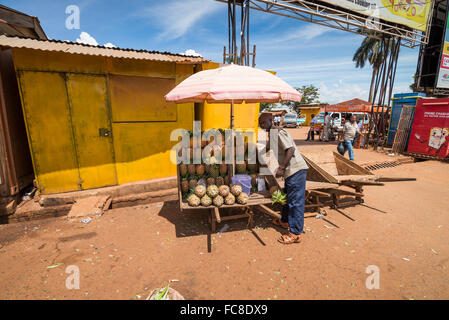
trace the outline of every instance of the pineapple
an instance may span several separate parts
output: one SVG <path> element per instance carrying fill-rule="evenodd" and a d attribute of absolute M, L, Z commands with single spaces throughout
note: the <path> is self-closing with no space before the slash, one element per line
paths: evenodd
<path fill-rule="evenodd" d="M 182 164 L 179 165 L 179 168 L 181 177 L 183 177 L 187 175 L 187 165 L 182 163 Z"/>
<path fill-rule="evenodd" d="M 207 186 L 212 185 L 216 184 L 215 183 L 215 179 L 212 177 L 208 177 L 210 178 L 207 178 L 206 182 Z"/>
<path fill-rule="evenodd" d="M 197 187 L 198 180 L 194 178 L 193 178 L 189 180 L 189 189 L 195 189 L 196 185 Z"/>
<path fill-rule="evenodd" d="M 213 200 L 213 204 L 217 207 L 219 207 L 223 205 L 224 201 L 223 197 L 219 195 L 217 195 Z"/>
<path fill-rule="evenodd" d="M 219 171 L 221 176 L 225 176 L 227 172 L 227 165 L 225 163 L 221 163 L 223 164 L 220 164 Z"/>
<path fill-rule="evenodd" d="M 230 192 L 230 188 L 226 185 L 223 185 L 219 187 L 219 195 L 223 197 L 227 197 L 228 196 Z"/>
<path fill-rule="evenodd" d="M 189 181 L 187 179 L 183 179 L 181 182 L 181 189 L 182 193 L 187 193 L 189 190 Z"/>
<path fill-rule="evenodd" d="M 237 184 L 236 184 L 232 185 L 232 186 L 230 190 L 233 195 L 237 197 L 238 196 L 241 194 L 242 190 L 242 189 L 241 185 Z"/>
<path fill-rule="evenodd" d="M 214 180 L 216 181 L 216 185 L 219 186 L 223 185 L 224 183 L 224 178 L 220 176 L 219 176 Z"/>
<path fill-rule="evenodd" d="M 241 164 L 237 164 L 235 165 L 236 169 L 236 172 L 239 174 L 245 174 L 246 172 L 247 167 L 246 162 L 245 160 L 245 162 Z"/>
<path fill-rule="evenodd" d="M 199 206 L 199 205 L 201 201 L 199 197 L 194 194 L 192 194 L 187 198 L 189 199 L 187 199 L 190 206 L 195 207 Z"/>
<path fill-rule="evenodd" d="M 282 205 L 285 205 L 287 202 L 287 195 L 283 193 L 279 190 L 276 190 L 272 195 L 272 204 L 279 203 Z"/>
<path fill-rule="evenodd" d="M 211 185 L 207 187 L 207 195 L 212 198 L 215 198 L 218 194 L 218 187 L 215 185 Z"/>
<path fill-rule="evenodd" d="M 200 164 L 196 166 L 196 173 L 198 176 L 202 176 L 205 172 L 205 166 L 202 164 Z"/>
<path fill-rule="evenodd" d="M 231 184 L 231 178 L 229 176 L 225 176 L 224 179 L 224 184 L 228 186 Z"/>
<path fill-rule="evenodd" d="M 201 199 L 201 201 L 200 199 L 201 205 L 202 205 L 206 207 L 210 206 L 212 204 L 212 200 L 208 195 L 204 195 Z"/>
<path fill-rule="evenodd" d="M 209 173 L 211 177 L 215 178 L 219 176 L 220 171 L 219 170 L 220 166 L 216 164 L 212 164 L 214 165 L 211 165 Z"/>
<path fill-rule="evenodd" d="M 241 192 L 237 198 L 237 202 L 242 205 L 247 204 L 248 200 L 248 198 L 249 198 L 247 194 L 243 192 Z"/>
<path fill-rule="evenodd" d="M 231 194 L 228 194 L 230 195 L 226 196 L 224 200 L 226 205 L 231 205 L 235 204 L 235 196 Z"/>
<path fill-rule="evenodd" d="M 257 174 L 253 174 L 249 175 L 251 176 L 251 183 L 252 187 L 257 187 Z"/>
<path fill-rule="evenodd" d="M 206 187 L 202 185 L 197 185 L 195 188 L 195 193 L 198 197 L 202 198 L 206 193 Z"/>
<path fill-rule="evenodd" d="M 193 164 L 189 164 L 187 168 L 188 169 L 188 173 L 191 175 L 195 175 L 196 171 L 196 166 Z"/>

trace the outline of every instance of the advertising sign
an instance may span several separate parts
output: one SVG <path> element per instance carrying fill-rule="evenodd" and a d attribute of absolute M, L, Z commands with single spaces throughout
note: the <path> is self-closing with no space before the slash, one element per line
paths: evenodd
<path fill-rule="evenodd" d="M 446 23 L 445 36 L 443 48 L 441 55 L 441 59 L 438 74 L 436 88 L 449 88 L 449 23 L 448 19 L 446 19 Z"/>
<path fill-rule="evenodd" d="M 322 1 L 357 13 L 395 23 L 404 25 L 417 30 L 426 31 L 427 23 L 429 18 L 432 1 L 426 0 L 320 0 Z"/>
<path fill-rule="evenodd" d="M 449 157 L 449 99 L 433 99 L 423 100 L 424 99 L 418 101 L 416 109 L 412 128 L 409 140 L 407 152 L 425 155 L 443 159 Z"/>

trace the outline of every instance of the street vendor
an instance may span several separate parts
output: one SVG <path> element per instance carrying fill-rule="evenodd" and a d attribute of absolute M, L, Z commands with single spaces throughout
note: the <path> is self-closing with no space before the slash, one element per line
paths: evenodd
<path fill-rule="evenodd" d="M 283 206 L 280 220 L 278 219 L 273 220 L 274 224 L 289 230 L 289 233 L 281 236 L 279 242 L 285 244 L 299 243 L 303 234 L 304 218 L 305 196 L 306 178 L 308 166 L 299 152 L 293 139 L 290 135 L 284 128 L 278 127 L 272 128 L 274 122 L 270 114 L 262 114 L 259 118 L 259 124 L 262 129 L 269 131 L 272 129 L 278 130 L 278 158 L 279 166 L 276 172 L 276 177 L 284 177 L 285 181 L 285 192 L 287 195 L 287 203 Z M 272 142 L 269 146 L 273 146 Z"/>

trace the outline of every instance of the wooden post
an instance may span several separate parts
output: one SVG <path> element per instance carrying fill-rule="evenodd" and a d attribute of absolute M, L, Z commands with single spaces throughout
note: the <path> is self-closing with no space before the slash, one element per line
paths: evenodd
<path fill-rule="evenodd" d="M 218 223 L 221 223 L 221 218 L 219 213 L 219 209 L 217 207 L 214 207 L 213 211 L 214 209 L 215 218 Z"/>

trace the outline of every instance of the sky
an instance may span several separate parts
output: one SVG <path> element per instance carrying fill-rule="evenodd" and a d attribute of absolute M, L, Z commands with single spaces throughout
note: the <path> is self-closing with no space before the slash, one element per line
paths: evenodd
<path fill-rule="evenodd" d="M 38 17 L 48 37 L 59 40 L 80 41 L 87 43 L 128 48 L 166 51 L 177 53 L 198 54 L 213 61 L 222 62 L 223 46 L 227 45 L 227 5 L 213 0 L 79 0 L 0 0 L 1 4 Z M 318 100 L 332 104 L 355 98 L 367 100 L 371 77 L 371 68 L 356 69 L 352 57 L 364 37 L 358 35 L 263 12 L 250 11 L 250 46 L 257 45 L 256 68 L 276 71 L 277 75 L 295 87 L 313 84 L 319 88 L 320 96 Z M 412 49 L 401 47 L 395 83 L 394 93 L 410 92 L 409 86 L 413 81 L 412 77 L 416 70 L 418 48 Z M 67 7 L 73 5 L 79 8 L 80 20 L 79 29 L 68 29 L 65 24 L 72 11 L 67 12 Z"/>

